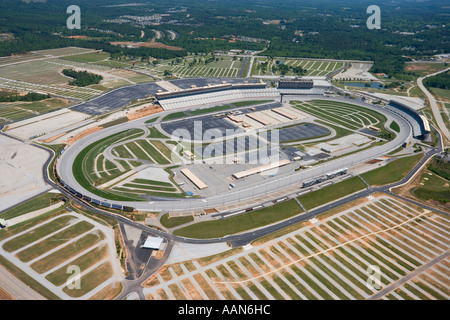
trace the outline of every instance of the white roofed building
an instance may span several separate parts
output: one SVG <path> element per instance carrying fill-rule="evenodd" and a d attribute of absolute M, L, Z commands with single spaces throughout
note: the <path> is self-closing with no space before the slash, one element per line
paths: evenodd
<path fill-rule="evenodd" d="M 155 250 L 159 250 L 163 248 L 163 240 L 165 239 L 158 237 L 154 237 L 148 236 L 147 238 L 141 247 L 144 248 Z"/>

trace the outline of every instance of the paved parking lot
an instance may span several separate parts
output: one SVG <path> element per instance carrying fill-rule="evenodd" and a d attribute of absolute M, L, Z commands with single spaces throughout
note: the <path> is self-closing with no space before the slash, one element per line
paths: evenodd
<path fill-rule="evenodd" d="M 75 106 L 71 109 L 93 115 L 96 115 L 108 112 L 125 106 L 133 100 L 143 98 L 148 95 L 153 95 L 159 91 L 157 90 L 168 91 L 155 83 L 145 83 L 116 89 L 90 101 Z M 222 84 L 223 80 L 229 83 L 243 83 L 244 79 L 212 78 L 199 78 L 197 79 L 181 79 L 169 81 L 169 82 L 182 89 L 186 89 L 191 88 L 192 85 L 199 87 L 207 86 L 209 84 Z M 253 79 L 247 79 L 248 83 L 255 83 L 258 81 Z"/>
<path fill-rule="evenodd" d="M 332 133 L 327 129 L 314 124 L 308 123 L 300 124 L 296 126 L 281 129 L 278 131 L 279 135 L 279 141 L 284 142 L 296 140 L 313 138 L 323 136 Z M 269 130 L 267 136 L 269 140 L 271 140 L 272 132 Z"/>
<path fill-rule="evenodd" d="M 187 131 L 192 139 L 194 139 L 197 137 L 202 138 L 207 130 L 208 132 L 208 136 L 212 137 L 223 137 L 226 133 L 227 130 L 236 130 L 239 128 L 224 118 L 219 118 L 209 115 L 198 117 L 195 118 L 184 119 L 167 123 L 162 123 L 161 125 L 162 129 L 171 135 L 176 130 L 187 130 Z"/>
<path fill-rule="evenodd" d="M 92 115 L 96 115 L 108 112 L 125 106 L 133 100 L 143 98 L 147 95 L 154 95 L 158 90 L 167 91 L 155 83 L 145 83 L 147 84 L 142 84 L 125 87 L 112 91 L 92 100 L 73 107 L 71 108 L 74 110 L 86 113 Z"/>
<path fill-rule="evenodd" d="M 222 84 L 224 80 L 225 81 L 232 84 L 243 83 L 244 81 L 248 81 L 250 83 L 256 83 L 259 81 L 256 79 L 246 79 L 224 78 L 195 78 L 193 79 L 180 79 L 169 81 L 173 84 L 177 86 L 182 89 L 187 89 L 191 88 L 192 85 L 199 87 L 207 86 L 209 84 L 213 85 Z"/>

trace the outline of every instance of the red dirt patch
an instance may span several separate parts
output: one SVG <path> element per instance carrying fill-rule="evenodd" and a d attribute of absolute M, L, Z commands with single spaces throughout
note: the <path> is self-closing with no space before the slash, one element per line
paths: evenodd
<path fill-rule="evenodd" d="M 55 136 L 48 138 L 43 141 L 45 143 L 49 143 L 66 134 L 66 132 L 59 134 Z"/>
<path fill-rule="evenodd" d="M 161 107 L 157 105 L 151 105 L 149 106 L 148 106 L 138 110 L 135 112 L 131 114 L 127 115 L 127 117 L 129 120 L 133 120 L 137 119 L 153 114 L 163 111 L 162 107 Z"/>
<path fill-rule="evenodd" d="M 109 44 L 115 45 L 126 46 L 130 46 L 136 48 L 142 47 L 153 48 L 160 48 L 173 51 L 179 51 L 184 50 L 180 47 L 173 46 L 169 46 L 159 42 L 137 42 L 126 41 L 122 42 L 112 42 Z"/>
<path fill-rule="evenodd" d="M 407 71 L 418 70 L 427 70 L 428 68 L 427 66 L 411 65 L 407 66 L 406 69 Z"/>
<path fill-rule="evenodd" d="M 97 126 L 86 130 L 75 136 L 66 141 L 66 144 L 69 146 L 80 139 L 90 134 L 98 131 L 104 128 L 102 127 Z"/>

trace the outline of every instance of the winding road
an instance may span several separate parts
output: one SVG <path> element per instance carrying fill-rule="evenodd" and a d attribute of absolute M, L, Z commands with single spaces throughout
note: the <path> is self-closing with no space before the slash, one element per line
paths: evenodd
<path fill-rule="evenodd" d="M 436 100 L 433 95 L 429 92 L 425 86 L 424 87 L 423 80 L 425 79 L 447 71 L 450 70 L 450 68 L 449 68 L 436 72 L 417 79 L 417 83 L 419 87 L 425 94 L 426 95 L 438 127 L 441 132 L 445 137 L 449 142 L 450 140 L 450 132 L 443 120 L 438 106 Z M 443 143 L 443 141 L 440 142 Z"/>

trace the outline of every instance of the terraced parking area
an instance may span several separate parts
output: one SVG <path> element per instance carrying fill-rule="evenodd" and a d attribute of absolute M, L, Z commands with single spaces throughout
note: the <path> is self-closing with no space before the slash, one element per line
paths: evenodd
<path fill-rule="evenodd" d="M 320 300 L 325 299 L 342 300 L 365 299 L 449 299 L 448 278 L 450 274 L 450 217 L 411 206 L 391 197 L 382 195 L 352 208 L 333 215 L 326 215 L 302 224 L 299 229 L 259 245 L 251 246 L 217 259 L 187 261 L 166 266 L 147 281 L 144 291 L 147 299 L 216 299 L 228 300 L 255 299 Z M 376 288 L 377 283 L 369 280 L 369 276 L 374 275 L 369 267 L 378 267 L 380 271 L 380 288 Z"/>
<path fill-rule="evenodd" d="M 280 75 L 279 72 L 272 72 L 272 66 L 277 66 L 277 61 L 291 68 L 301 67 L 302 69 L 306 69 L 307 73 L 301 76 L 326 76 L 336 70 L 342 68 L 346 63 L 342 61 L 326 60 L 297 59 L 282 59 L 282 58 L 270 60 L 270 59 L 261 58 L 257 57 L 253 65 L 252 72 L 252 76 L 259 75 Z M 257 65 L 267 63 L 267 68 L 259 68 Z M 291 76 L 296 75 L 290 70 L 284 75 Z"/>
<path fill-rule="evenodd" d="M 16 226 L 11 229 L 11 235 L 3 238 L 0 242 L 0 254 L 6 258 L 36 281 L 62 299 L 72 299 L 77 298 L 88 299 L 113 285 L 117 291 L 120 287 L 120 282 L 123 276 L 117 258 L 113 230 L 80 214 L 71 212 L 61 214 L 47 219 L 43 219 L 26 227 Z M 73 270 L 80 270 L 79 286 L 73 280 Z"/>
<path fill-rule="evenodd" d="M 312 115 L 320 119 L 331 122 L 344 127 L 350 130 L 359 130 L 365 127 L 374 126 L 383 129 L 383 125 L 387 120 L 384 116 L 374 111 L 371 111 L 365 108 L 350 104 L 335 101 L 317 100 L 306 102 L 297 101 L 291 102 L 295 108 Z"/>
<path fill-rule="evenodd" d="M 153 74 L 159 76 L 164 76 L 164 71 L 169 72 L 174 76 L 182 78 L 201 77 L 218 78 L 216 77 L 227 78 L 237 78 L 243 62 L 238 59 L 235 60 L 231 57 L 217 57 L 217 59 L 206 64 L 199 60 L 202 58 L 189 56 L 182 59 L 172 59 L 166 60 L 154 66 L 150 66 L 146 64 L 138 64 L 133 67 L 133 70 L 139 71 L 148 74 Z M 193 62 L 195 58 L 196 63 Z"/>

